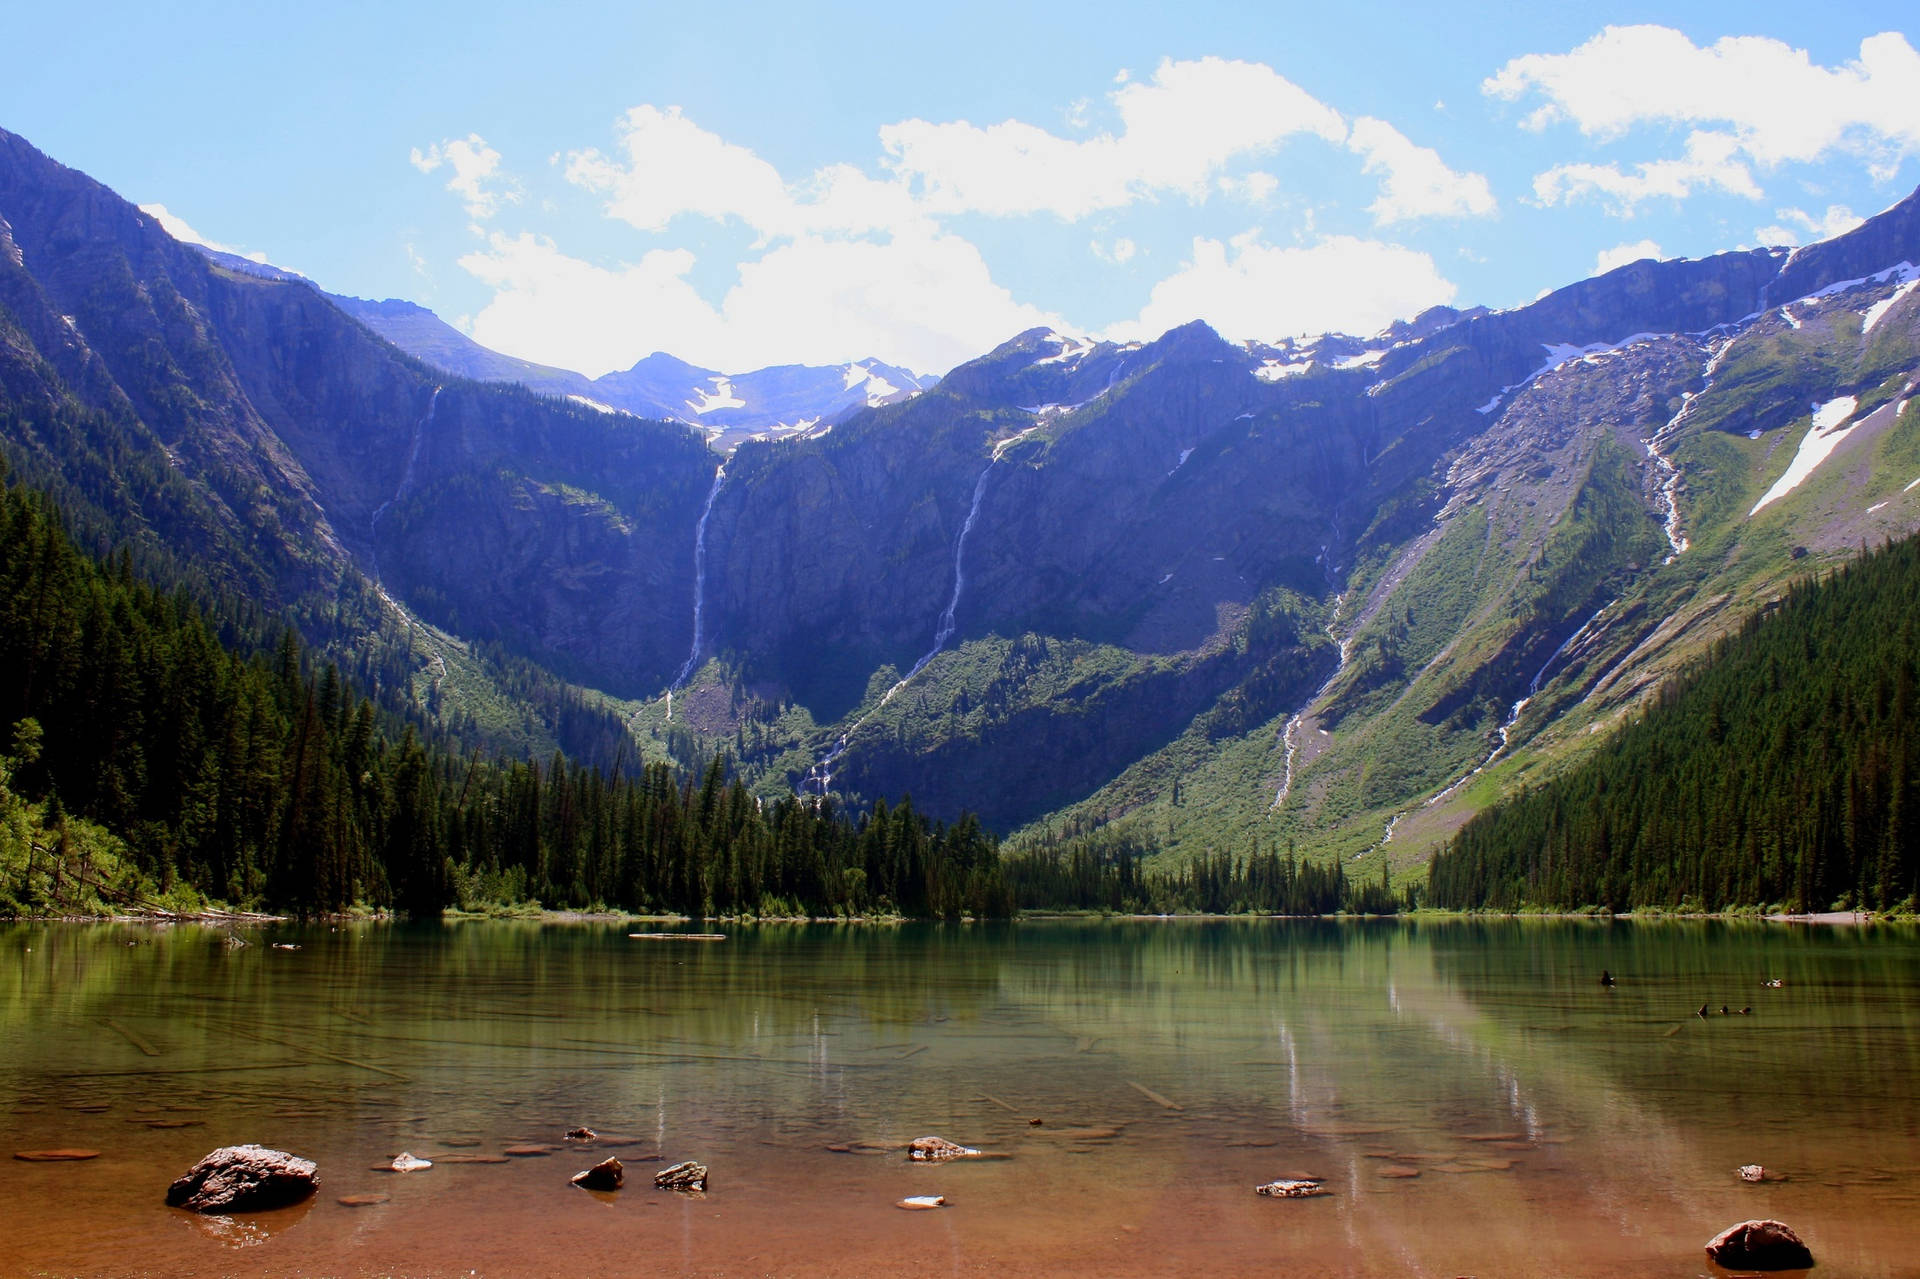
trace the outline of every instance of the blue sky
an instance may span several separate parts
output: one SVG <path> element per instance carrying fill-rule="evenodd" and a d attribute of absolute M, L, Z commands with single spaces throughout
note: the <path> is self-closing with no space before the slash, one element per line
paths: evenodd
<path fill-rule="evenodd" d="M 30 6 L 9 14 L 9 76 L 0 83 L 0 124 L 142 204 L 163 205 L 178 232 L 267 257 L 342 293 L 418 300 L 499 350 L 597 375 L 660 348 L 720 370 L 876 356 L 935 373 L 1035 323 L 1131 339 L 1201 317 L 1230 337 L 1270 339 L 1333 328 L 1365 333 L 1430 304 L 1511 306 L 1618 261 L 1822 238 L 1896 201 L 1920 184 L 1920 26 L 1907 4 L 1716 4 L 1517 7 L 1462 18 L 1430 5 L 1199 3 L 1180 4 L 738 5 L 152 5 Z"/>

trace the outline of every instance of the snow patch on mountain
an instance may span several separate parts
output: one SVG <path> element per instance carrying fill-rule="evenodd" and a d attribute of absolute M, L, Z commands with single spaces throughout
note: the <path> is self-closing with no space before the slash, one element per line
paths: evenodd
<path fill-rule="evenodd" d="M 1920 269 L 1916 269 L 1910 263 L 1902 262 L 1895 270 L 1899 271 L 1901 284 L 1889 297 L 1868 307 L 1863 313 L 1862 336 L 1870 333 L 1892 308 L 1899 304 L 1920 282 Z"/>
<path fill-rule="evenodd" d="M 1811 425 L 1788 469 L 1756 503 L 1750 511 L 1749 516 L 1789 493 L 1803 483 L 1858 425 L 1846 426 L 1857 407 L 1857 397 L 1846 395 L 1815 405 Z"/>
<path fill-rule="evenodd" d="M 688 401 L 688 407 L 695 415 L 704 415 L 717 410 L 746 407 L 746 401 L 733 394 L 731 379 L 724 375 L 715 375 L 709 379 L 714 389 L 710 391 L 697 389 L 695 393 L 701 399 Z"/>

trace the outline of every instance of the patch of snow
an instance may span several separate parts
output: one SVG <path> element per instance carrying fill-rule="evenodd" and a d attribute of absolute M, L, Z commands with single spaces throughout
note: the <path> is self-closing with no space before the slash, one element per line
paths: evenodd
<path fill-rule="evenodd" d="M 1762 437 L 1763 432 L 1760 429 L 1756 428 L 1747 432 L 1747 438 L 1756 441 Z"/>
<path fill-rule="evenodd" d="M 851 391 L 873 376 L 864 368 L 856 364 L 849 364 L 843 370 L 843 390 Z"/>
<path fill-rule="evenodd" d="M 1915 480 L 1910 482 L 1903 490 L 1903 493 L 1911 491 L 1917 487 L 1920 487 L 1920 478 L 1916 478 Z"/>
<path fill-rule="evenodd" d="M 1170 581 L 1173 577 L 1174 573 L 1170 572 L 1159 579 L 1158 585 L 1163 585 Z"/>
<path fill-rule="evenodd" d="M 1076 361 L 1094 350 L 1097 344 L 1092 340 L 1084 338 L 1076 340 L 1054 332 L 1050 338 L 1061 345 L 1062 349 L 1053 355 L 1034 361 L 1034 366 L 1067 363 Z"/>
<path fill-rule="evenodd" d="M 1802 327 L 1802 323 L 1791 311 L 1787 306 L 1781 306 L 1778 312 L 1793 330 L 1798 330 Z"/>
<path fill-rule="evenodd" d="M 1795 489 L 1839 446 L 1855 427 L 1845 426 L 1857 407 L 1856 396 L 1842 396 L 1815 406 L 1811 426 L 1787 470 L 1750 510 L 1749 516 Z"/>
<path fill-rule="evenodd" d="M 1037 423 L 996 444 L 993 448 L 991 456 L 993 461 L 998 461 L 1007 450 L 1040 429 L 1040 424 Z"/>
<path fill-rule="evenodd" d="M 1192 448 L 1188 448 L 1181 451 L 1175 467 L 1167 473 L 1170 476 L 1176 473 L 1186 462 L 1195 450 Z"/>
<path fill-rule="evenodd" d="M 615 407 L 588 397 L 570 393 L 568 400 L 601 413 L 612 415 L 624 415 L 633 416 Z"/>
<path fill-rule="evenodd" d="M 1504 388 L 1501 392 L 1497 392 L 1486 404 L 1477 408 L 1476 412 L 1482 415 L 1490 414 L 1499 408 L 1506 392 Z"/>
<path fill-rule="evenodd" d="M 714 390 L 697 392 L 702 398 L 698 401 L 688 401 L 689 407 L 694 414 L 701 415 L 721 409 L 746 407 L 745 401 L 733 395 L 730 379 L 723 375 L 715 375 L 710 379 L 714 386 Z"/>
<path fill-rule="evenodd" d="M 879 375 L 869 375 L 866 388 L 866 400 L 869 407 L 877 406 L 890 397 L 898 393 L 898 389 Z"/>
<path fill-rule="evenodd" d="M 70 330 L 77 332 L 77 323 L 74 316 L 69 315 L 62 315 L 60 318 Z"/>
<path fill-rule="evenodd" d="M 1250 411 L 1239 415 L 1234 419 L 1235 421 L 1252 419 L 1256 416 L 1254 412 Z"/>
<path fill-rule="evenodd" d="M 1879 511 L 1889 504 L 1888 501 L 1883 501 L 1867 508 L 1867 513 L 1873 513 Z"/>
<path fill-rule="evenodd" d="M 1291 363 L 1277 359 L 1264 361 L 1260 367 L 1253 372 L 1256 377 L 1267 382 L 1277 382 L 1287 377 L 1304 374 L 1313 368 L 1315 362 L 1310 358 L 1303 361 Z"/>
<path fill-rule="evenodd" d="M 1920 282 L 1920 272 L 1915 272 L 1913 277 L 1908 279 L 1887 298 L 1869 307 L 1863 314 L 1862 335 L 1870 333 L 1879 322 L 1889 311 L 1906 297 Z"/>
<path fill-rule="evenodd" d="M 1337 361 L 1334 366 L 1342 370 L 1376 366 L 1384 356 L 1386 348 L 1364 351 L 1360 354 Z"/>

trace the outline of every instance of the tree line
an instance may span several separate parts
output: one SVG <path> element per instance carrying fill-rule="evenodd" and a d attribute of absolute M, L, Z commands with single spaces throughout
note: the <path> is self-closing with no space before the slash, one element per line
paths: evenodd
<path fill-rule="evenodd" d="M 1910 539 L 1870 552 L 1819 580 L 1800 583 L 1658 693 L 1646 711 L 1579 766 L 1474 817 L 1430 864 L 1429 898 L 1437 906 L 1459 908 L 1677 907 L 1713 910 L 1748 907 L 1913 909 L 1920 889 L 1920 757 L 1914 732 L 1915 684 L 1920 675 L 1920 540 Z"/>
<path fill-rule="evenodd" d="M 0 844 L 0 901 L 19 911 L 59 907 L 34 895 L 88 871 L 68 864 L 69 822 L 109 832 L 117 858 L 144 890 L 313 914 L 365 904 L 430 915 L 457 903 L 541 901 L 547 905 L 693 913 L 1000 915 L 1013 908 L 996 842 L 969 817 L 949 825 L 926 820 L 907 803 L 852 813 L 793 796 L 767 805 L 748 792 L 721 757 L 699 774 L 678 774 L 666 763 L 615 758 L 609 765 L 489 758 L 429 739 L 358 691 L 336 666 L 313 659 L 291 628 L 236 609 L 216 625 L 186 590 L 162 591 L 140 579 L 125 553 L 101 563 L 74 548 L 51 501 L 18 484 L 0 491 Z"/>

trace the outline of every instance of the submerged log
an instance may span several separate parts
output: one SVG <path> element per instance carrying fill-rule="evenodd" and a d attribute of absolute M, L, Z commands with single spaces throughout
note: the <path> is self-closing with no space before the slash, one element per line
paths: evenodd
<path fill-rule="evenodd" d="M 319 1181 L 315 1162 L 256 1145 L 221 1147 L 209 1153 L 170 1186 L 165 1200 L 169 1205 L 203 1213 L 268 1210 L 301 1202 L 313 1194 Z"/>

